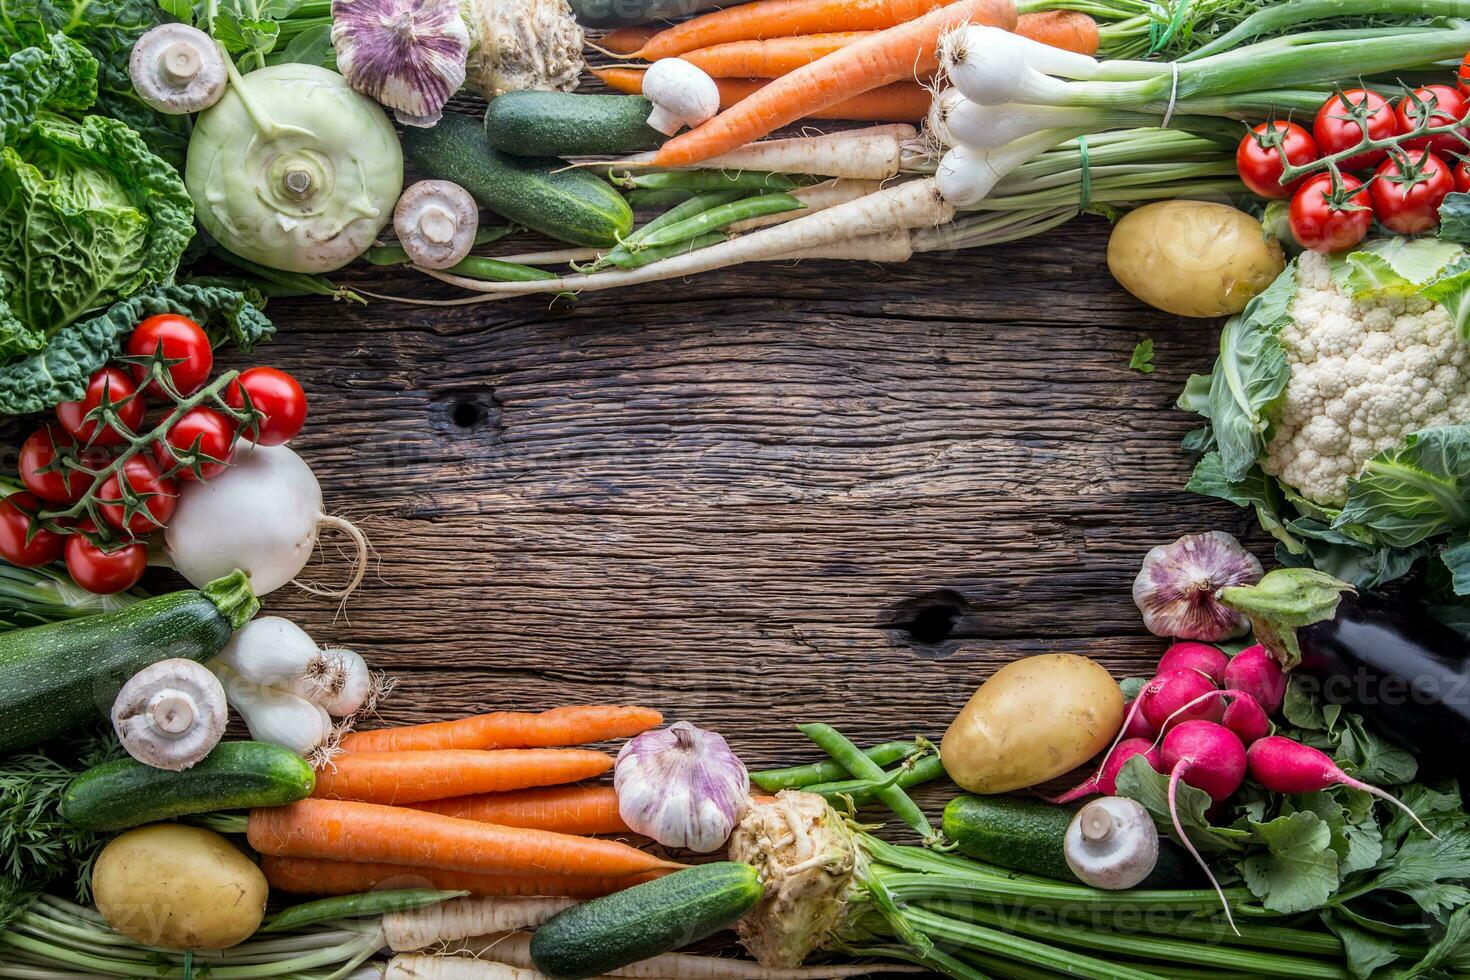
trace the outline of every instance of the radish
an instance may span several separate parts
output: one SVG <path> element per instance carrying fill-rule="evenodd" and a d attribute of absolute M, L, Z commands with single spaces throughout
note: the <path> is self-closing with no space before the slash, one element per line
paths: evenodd
<path fill-rule="evenodd" d="M 1218 698 L 1207 698 L 1203 696 L 1219 690 L 1210 678 L 1197 670 L 1181 667 L 1162 672 L 1149 682 L 1139 696 L 1143 716 L 1156 731 L 1167 732 L 1172 725 L 1191 720 L 1203 720 L 1218 722 L 1223 714 L 1224 706 Z"/>
<path fill-rule="evenodd" d="M 1281 707 L 1287 687 L 1287 679 L 1279 664 L 1271 653 L 1262 645 L 1258 644 L 1242 651 L 1228 661 L 1223 676 L 1224 686 L 1249 693 L 1268 715 L 1276 713 Z"/>
<path fill-rule="evenodd" d="M 1129 738 L 1120 742 L 1110 750 L 1098 772 L 1079 785 L 1059 796 L 1048 798 L 1048 802 L 1059 804 L 1069 803 L 1088 795 L 1111 795 L 1115 793 L 1117 776 L 1127 761 L 1141 754 L 1155 771 L 1160 770 L 1160 753 L 1149 738 Z"/>
<path fill-rule="evenodd" d="M 1222 716 L 1221 723 L 1238 737 L 1248 747 L 1268 735 L 1271 729 L 1271 723 L 1265 711 L 1256 699 L 1246 692 L 1234 690 L 1221 692 L 1228 702 Z"/>
<path fill-rule="evenodd" d="M 1232 930 L 1239 933 L 1221 887 L 1208 866 L 1184 831 L 1178 816 L 1177 801 L 1178 784 L 1182 781 L 1205 792 L 1216 804 L 1226 800 L 1239 789 L 1247 769 L 1247 753 L 1239 738 L 1220 724 L 1203 720 L 1191 720 L 1179 724 L 1166 734 L 1162 744 L 1161 759 L 1169 775 L 1167 802 L 1175 834 L 1204 871 L 1218 895 Z"/>
<path fill-rule="evenodd" d="M 1255 742 L 1246 754 L 1250 777 L 1268 791 L 1287 794 L 1297 794 L 1321 791 L 1335 785 L 1341 785 L 1368 793 L 1394 804 L 1410 816 L 1421 829 L 1437 839 L 1410 807 L 1382 789 L 1352 778 L 1341 770 L 1329 756 L 1319 750 L 1294 741 L 1283 736 L 1268 736 Z"/>
<path fill-rule="evenodd" d="M 1227 666 L 1230 661 L 1223 651 L 1209 644 L 1192 641 L 1177 642 L 1169 647 L 1159 661 L 1156 675 L 1161 675 L 1170 670 L 1178 668 L 1193 668 L 1208 677 L 1217 685 L 1223 684 Z"/>
<path fill-rule="evenodd" d="M 263 596 L 294 580 L 310 559 L 322 526 L 345 532 L 357 546 L 354 569 L 345 589 L 329 591 L 297 582 L 304 591 L 345 598 L 360 584 L 366 571 L 368 553 L 366 537 L 346 519 L 324 515 L 321 487 L 307 464 L 288 446 L 260 446 L 244 443 L 230 468 L 210 481 L 191 481 L 180 488 L 177 506 L 163 536 L 172 566 L 197 588 L 237 568 L 247 572 L 255 595 Z"/>
<path fill-rule="evenodd" d="M 1136 698 L 1125 706 L 1127 713 L 1122 731 L 1122 738 L 1128 739 L 1139 738 L 1147 739 L 1151 741 L 1156 737 L 1157 732 L 1144 716 L 1140 710 L 1135 710 L 1140 701 Z"/>

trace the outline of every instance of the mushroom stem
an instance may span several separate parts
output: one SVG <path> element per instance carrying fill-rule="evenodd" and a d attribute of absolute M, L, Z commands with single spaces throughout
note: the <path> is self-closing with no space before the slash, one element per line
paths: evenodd
<path fill-rule="evenodd" d="M 197 708 L 193 699 L 188 693 L 166 687 L 153 694 L 148 707 L 148 716 L 154 727 L 168 736 L 176 737 L 185 733 L 193 726 L 197 713 Z"/>
<path fill-rule="evenodd" d="M 445 245 L 452 242 L 458 226 L 454 215 L 446 208 L 436 205 L 429 205 L 424 208 L 419 217 L 418 226 L 420 233 L 427 241 L 437 245 Z"/>
<path fill-rule="evenodd" d="M 1079 830 L 1084 840 L 1094 844 L 1108 840 L 1114 832 L 1114 820 L 1107 808 L 1093 803 L 1084 807 L 1078 816 Z"/>
<path fill-rule="evenodd" d="M 181 41 L 177 41 L 166 46 L 162 51 L 159 58 L 160 67 L 166 78 L 177 84 L 187 83 L 197 77 L 203 66 L 203 59 L 198 49 L 193 45 Z"/>

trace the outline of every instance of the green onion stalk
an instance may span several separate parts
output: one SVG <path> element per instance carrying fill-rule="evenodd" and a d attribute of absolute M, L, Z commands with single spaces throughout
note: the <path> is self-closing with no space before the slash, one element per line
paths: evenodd
<path fill-rule="evenodd" d="M 139 589 L 108 595 L 100 595 L 78 588 L 63 571 L 47 566 L 24 568 L 0 560 L 0 629 L 20 628 L 121 610 L 147 596 Z"/>

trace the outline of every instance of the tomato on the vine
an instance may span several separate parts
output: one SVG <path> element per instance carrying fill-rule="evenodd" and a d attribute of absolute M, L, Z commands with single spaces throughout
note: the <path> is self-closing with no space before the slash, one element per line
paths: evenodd
<path fill-rule="evenodd" d="M 1355 147 L 1363 140 L 1365 128 L 1354 115 L 1364 116 L 1368 138 L 1380 140 L 1396 135 L 1399 131 L 1397 117 L 1387 101 L 1375 93 L 1362 89 L 1350 89 L 1328 98 L 1317 112 L 1313 126 L 1313 136 L 1321 155 L 1328 156 Z M 1352 170 L 1372 166 L 1385 157 L 1387 151 L 1375 148 L 1339 161 L 1340 168 Z"/>
<path fill-rule="evenodd" d="M 180 361 L 166 368 L 171 382 L 182 396 L 198 390 L 207 380 L 213 368 L 212 348 L 207 336 L 197 323 L 186 317 L 174 314 L 159 314 L 144 319 L 129 337 L 126 352 L 129 357 L 151 357 L 161 348 L 164 359 Z M 150 370 L 145 364 L 133 363 L 130 368 L 134 377 L 141 384 Z M 166 395 L 157 381 L 150 381 L 146 390 L 151 396 L 160 397 Z"/>
<path fill-rule="evenodd" d="M 98 594 L 110 594 L 125 590 L 137 584 L 146 569 L 147 561 L 147 546 L 137 541 L 104 547 L 95 543 L 82 533 L 75 533 L 68 536 L 65 547 L 65 562 L 68 573 L 80 588 Z M 79 531 L 96 533 L 95 525 L 89 519 L 78 526 Z"/>
<path fill-rule="evenodd" d="M 1298 189 L 1291 200 L 1289 210 L 1289 225 L 1293 235 L 1304 248 L 1320 252 L 1338 252 L 1356 245 L 1366 236 L 1373 218 L 1370 194 L 1361 181 L 1349 174 L 1340 174 L 1341 188 L 1334 191 L 1331 173 L 1315 175 Z"/>
<path fill-rule="evenodd" d="M 72 469 L 47 469 L 55 464 L 59 451 L 74 451 L 80 455 L 82 463 L 90 467 L 100 466 L 105 460 L 105 454 L 96 447 L 85 450 L 77 450 L 75 440 L 57 425 L 47 424 L 34 431 L 21 446 L 19 457 L 19 475 L 26 488 L 48 503 L 59 504 L 72 504 L 81 498 L 93 481 L 91 475 Z"/>
<path fill-rule="evenodd" d="M 211 408 L 199 406 L 188 411 L 171 427 L 163 438 L 154 443 L 154 456 L 162 473 L 184 464 L 174 475 L 179 481 L 187 481 L 212 478 L 225 470 L 233 453 L 236 436 L 234 420 Z M 205 455 L 214 461 L 204 460 Z"/>
<path fill-rule="evenodd" d="M 14 565 L 29 567 L 50 563 L 61 557 L 65 544 L 63 536 L 40 526 L 33 515 L 40 509 L 41 500 L 31 493 L 23 491 L 8 496 L 0 501 L 0 556 Z"/>
<path fill-rule="evenodd" d="M 124 530 L 136 537 L 144 537 L 164 527 L 172 516 L 177 504 L 178 487 L 173 479 L 161 476 L 153 462 L 143 456 L 133 456 L 123 464 L 122 475 L 134 494 L 145 499 L 141 505 L 133 509 L 129 519 L 117 473 L 109 476 L 97 492 L 100 512 L 105 522 L 117 530 Z"/>
<path fill-rule="evenodd" d="M 297 435 L 304 425 L 307 414 L 307 400 L 303 389 L 292 375 L 272 367 L 254 367 L 242 372 L 236 381 L 227 386 L 224 396 L 227 405 L 236 409 L 244 409 L 246 395 L 253 409 L 262 413 L 265 417 L 246 429 L 256 443 L 269 446 L 284 445 Z"/>
<path fill-rule="evenodd" d="M 1398 102 L 1395 113 L 1400 133 L 1408 133 L 1422 125 L 1437 127 L 1451 124 L 1463 119 L 1470 106 L 1465 97 L 1453 86 L 1434 84 L 1415 89 Z M 1403 149 L 1417 151 L 1427 148 L 1442 155 L 1466 151 L 1467 145 L 1454 132 L 1408 138 L 1400 144 Z"/>
<path fill-rule="evenodd" d="M 110 424 L 94 436 L 98 426 L 97 421 L 87 419 L 88 415 L 100 406 L 105 398 L 123 425 L 131 432 L 136 433 L 143 422 L 146 410 L 146 403 L 130 373 L 115 366 L 104 366 L 90 377 L 82 401 L 62 402 L 56 406 L 56 416 L 62 427 L 79 443 L 104 446 L 122 444 L 126 438 Z"/>
<path fill-rule="evenodd" d="M 1273 121 L 1256 125 L 1242 139 L 1236 151 L 1236 168 L 1241 181 L 1256 195 L 1270 199 L 1287 199 L 1306 179 L 1307 174 L 1285 185 L 1280 182 L 1283 174 L 1283 153 L 1287 164 L 1298 167 L 1317 159 L 1318 147 L 1309 132 L 1299 124 L 1283 121 Z"/>
<path fill-rule="evenodd" d="M 1459 91 L 1470 97 L 1470 53 L 1467 53 L 1459 65 L 1456 78 Z"/>
<path fill-rule="evenodd" d="M 1454 190 L 1454 179 L 1443 160 L 1427 149 L 1412 154 L 1391 156 L 1378 167 L 1370 187 L 1374 213 L 1381 224 L 1396 233 L 1404 235 L 1420 234 L 1434 228 L 1439 222 L 1438 210 L 1447 195 Z"/>
<path fill-rule="evenodd" d="M 1453 168 L 1452 175 L 1454 179 L 1456 191 L 1462 193 L 1470 193 L 1470 162 L 1462 159 Z"/>

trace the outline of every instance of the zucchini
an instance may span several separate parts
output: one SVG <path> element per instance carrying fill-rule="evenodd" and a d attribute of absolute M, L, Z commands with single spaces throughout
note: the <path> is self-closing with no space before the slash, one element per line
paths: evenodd
<path fill-rule="evenodd" d="M 447 112 L 433 128 L 408 127 L 401 140 L 406 159 L 428 177 L 453 181 L 466 188 L 481 205 L 516 223 L 565 242 L 594 247 L 612 247 L 632 230 L 633 212 L 624 197 L 607 182 L 586 169 L 568 169 L 564 160 L 553 157 L 517 157 L 494 150 L 481 124 L 470 116 Z"/>
<path fill-rule="evenodd" d="M 652 105 L 645 97 L 631 95 L 594 95 L 536 91 L 516 91 L 503 94 L 490 102 L 485 118 L 485 128 L 490 144 L 501 152 L 524 156 L 606 156 L 657 149 L 668 137 L 646 124 Z"/>
<path fill-rule="evenodd" d="M 943 814 L 943 833 L 964 855 L 1011 870 L 1072 883 L 1080 883 L 1064 859 L 1064 836 L 1076 811 L 1068 807 L 1020 797 L 962 795 L 950 801 Z M 1167 839 L 1161 839 L 1159 857 L 1154 871 L 1137 888 L 1164 889 L 1193 887 L 1200 881 L 1198 869 L 1185 851 Z"/>
<path fill-rule="evenodd" d="M 74 778 L 64 791 L 59 809 L 63 817 L 75 826 L 92 831 L 117 831 L 185 815 L 258 807 L 282 806 L 309 796 L 315 786 L 312 767 L 290 750 L 268 743 L 241 741 L 218 744 L 205 759 L 188 769 L 177 772 L 154 768 L 129 758 L 98 765 Z"/>
<path fill-rule="evenodd" d="M 762 898 L 763 888 L 757 871 L 749 865 L 735 862 L 719 862 L 687 869 L 568 909 L 551 918 L 534 933 L 530 949 L 536 969 L 557 978 L 582 978 L 600 975 L 695 942 L 732 925 Z"/>
<path fill-rule="evenodd" d="M 234 631 L 244 625 L 260 607 L 245 574 L 238 570 L 197 590 L 182 591 L 145 599 L 119 611 L 7 632 L 0 635 L 0 753 L 8 753 L 75 730 L 107 714 L 121 686 L 137 671 L 163 659 L 182 658 L 202 662 L 219 653 Z"/>

